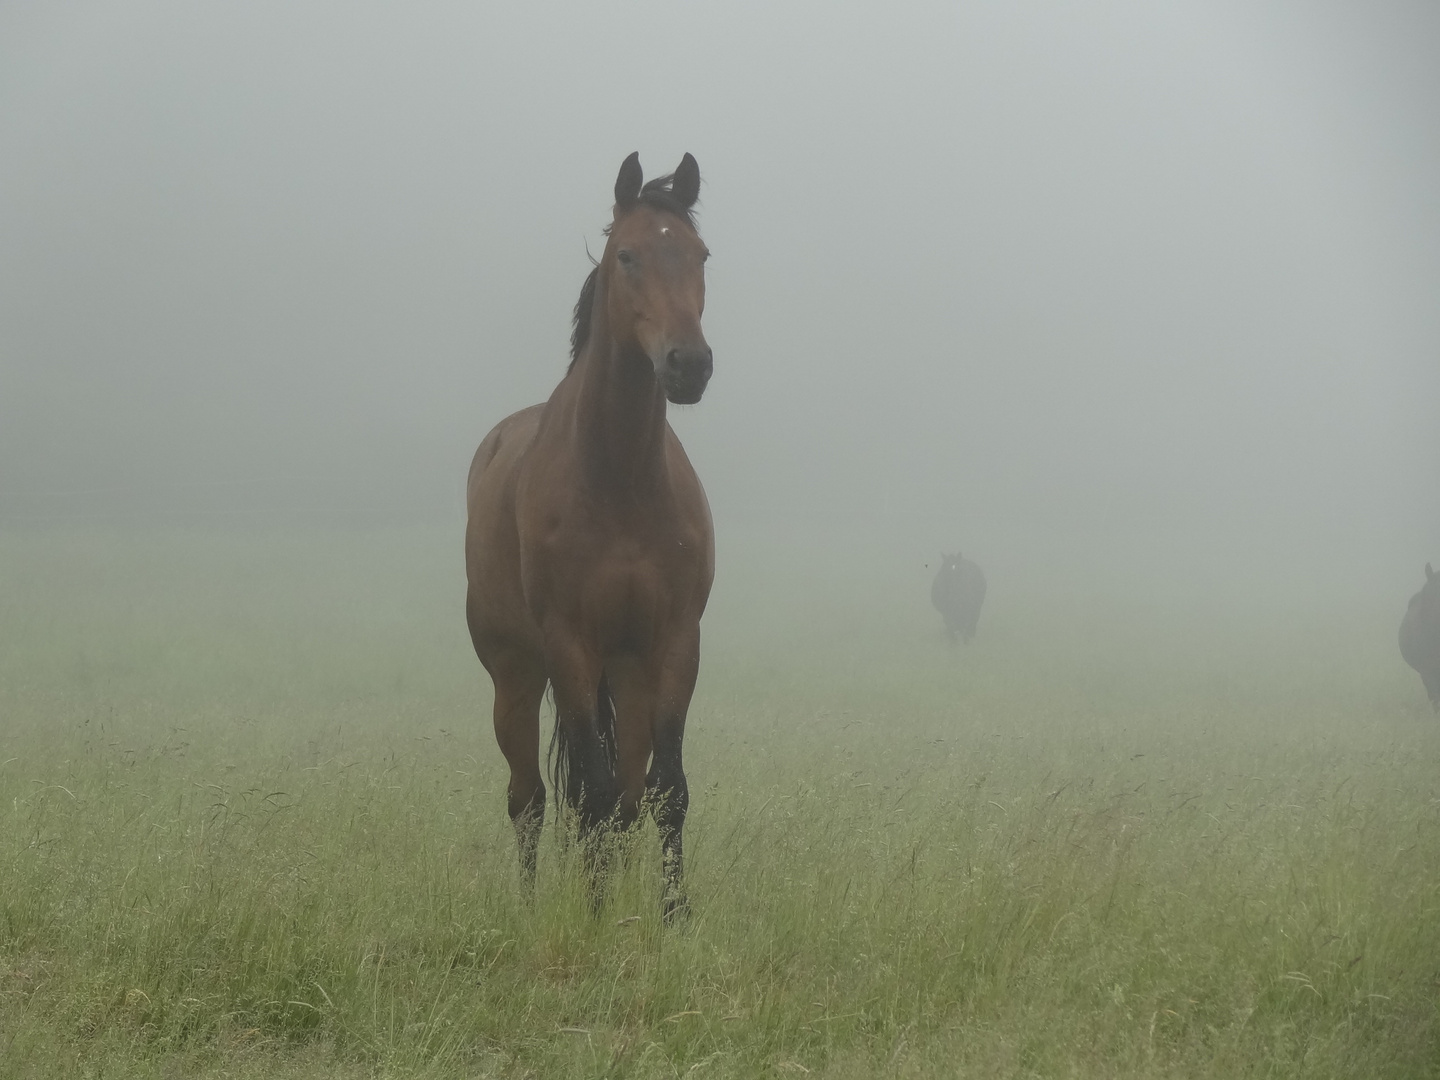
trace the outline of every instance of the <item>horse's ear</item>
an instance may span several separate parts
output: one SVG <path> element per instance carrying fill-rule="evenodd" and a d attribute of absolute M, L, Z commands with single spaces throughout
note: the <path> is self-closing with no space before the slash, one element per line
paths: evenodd
<path fill-rule="evenodd" d="M 686 208 L 693 206 L 699 196 L 700 176 L 697 162 L 691 154 L 686 152 L 674 173 L 672 184 L 672 193 L 676 201 Z"/>
<path fill-rule="evenodd" d="M 617 209 L 628 209 L 634 205 L 639 197 L 643 180 L 643 175 L 637 151 L 630 154 L 621 165 L 614 188 L 615 202 Z"/>

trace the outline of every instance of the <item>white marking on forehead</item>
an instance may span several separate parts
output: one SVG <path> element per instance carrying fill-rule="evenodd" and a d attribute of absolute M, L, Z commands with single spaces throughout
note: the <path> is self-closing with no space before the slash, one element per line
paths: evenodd
<path fill-rule="evenodd" d="M 667 227 L 661 226 L 660 231 L 661 235 L 669 235 L 670 229 Z"/>

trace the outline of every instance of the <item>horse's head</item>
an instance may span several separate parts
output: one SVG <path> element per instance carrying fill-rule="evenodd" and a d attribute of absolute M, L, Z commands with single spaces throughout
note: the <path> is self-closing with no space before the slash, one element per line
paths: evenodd
<path fill-rule="evenodd" d="M 691 210 L 698 196 L 700 179 L 696 160 L 687 152 L 673 175 L 643 183 L 637 152 L 623 162 L 616 182 L 614 218 L 599 271 L 606 275 L 609 329 L 618 345 L 648 358 L 669 402 L 692 405 L 700 400 L 713 370 L 712 353 L 700 328 L 705 296 L 704 265 L 709 253 L 694 227 Z"/>

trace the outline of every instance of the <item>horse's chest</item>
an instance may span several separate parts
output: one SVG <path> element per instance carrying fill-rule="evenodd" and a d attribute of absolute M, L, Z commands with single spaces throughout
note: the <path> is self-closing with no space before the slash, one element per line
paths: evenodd
<path fill-rule="evenodd" d="M 620 558 L 597 566 L 594 573 L 580 584 L 583 598 L 581 608 L 588 623 L 619 645 L 640 645 L 665 621 L 671 607 L 670 598 L 659 573 L 648 560 Z"/>
<path fill-rule="evenodd" d="M 533 550 L 525 589 L 534 615 L 541 623 L 556 617 L 606 641 L 607 647 L 624 650 L 645 648 L 685 606 L 699 576 L 701 558 L 696 545 L 677 540 L 663 546 L 620 536 L 592 535 L 588 544 L 578 545 L 564 541 L 565 529 L 554 531 L 551 539 L 539 539 Z"/>

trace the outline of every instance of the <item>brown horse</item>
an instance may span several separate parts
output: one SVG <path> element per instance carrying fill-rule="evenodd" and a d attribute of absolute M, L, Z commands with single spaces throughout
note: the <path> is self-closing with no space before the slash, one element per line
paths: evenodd
<path fill-rule="evenodd" d="M 614 188 L 615 206 L 603 255 L 584 284 L 574 314 L 570 368 L 547 402 L 513 414 L 495 427 L 479 446 L 469 474 L 466 544 L 467 620 L 475 650 L 493 680 L 495 736 L 510 768 L 507 809 L 517 832 L 522 879 L 532 889 L 546 794 L 539 763 L 539 710 L 547 684 L 553 689 L 556 723 L 550 754 L 555 795 L 575 811 L 592 871 L 597 841 L 611 823 L 625 828 L 636 821 L 647 795 L 663 842 L 666 917 L 682 907 L 682 832 L 689 800 L 681 753 L 686 716 L 699 668 L 699 624 L 714 576 L 713 528 L 704 491 L 666 417 L 666 403 L 698 403 L 712 373 L 712 353 L 701 331 L 706 251 L 692 220 L 700 179 L 696 160 L 686 153 L 675 173 L 643 184 L 637 153 L 623 162 Z"/>

